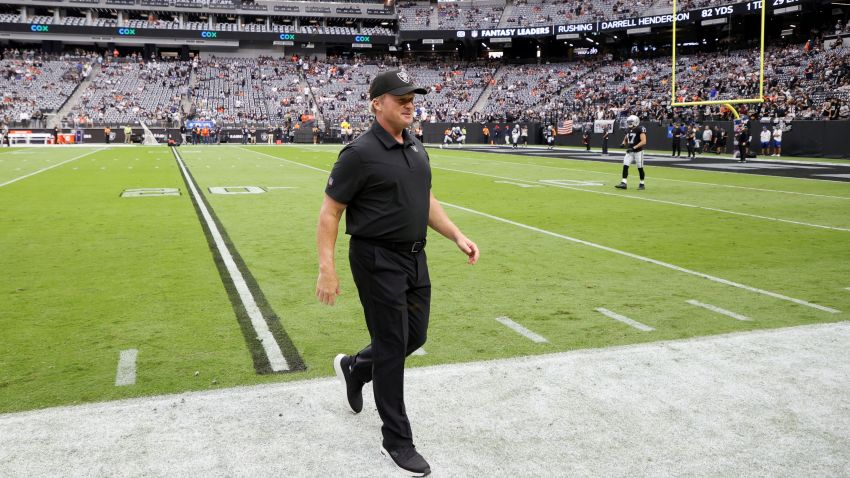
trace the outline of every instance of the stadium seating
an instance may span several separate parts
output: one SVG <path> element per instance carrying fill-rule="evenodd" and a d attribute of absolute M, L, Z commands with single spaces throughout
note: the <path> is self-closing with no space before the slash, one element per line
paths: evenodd
<path fill-rule="evenodd" d="M 7 124 L 28 124 L 30 120 L 40 120 L 44 113 L 56 111 L 61 107 L 88 73 L 92 59 L 69 55 L 48 59 L 31 52 L 22 53 L 6 49 L 3 55 L 4 59 L 0 63 L 0 92 L 2 92 L 2 103 L 0 103 L 0 119 Z"/>
<path fill-rule="evenodd" d="M 493 4 L 489 5 L 478 2 L 474 3 L 470 2 L 458 2 L 454 3 L 440 3 L 437 8 L 438 22 L 439 29 L 494 28 L 498 26 L 505 8 L 504 4 Z"/>
<path fill-rule="evenodd" d="M 387 65 L 359 63 L 349 64 L 343 62 L 325 61 L 310 62 L 308 68 L 304 71 L 305 77 L 312 91 L 326 124 L 337 125 L 346 118 L 353 125 L 362 125 L 368 123 L 370 116 L 368 112 L 368 88 L 372 79 L 381 72 L 389 69 Z"/>
<path fill-rule="evenodd" d="M 78 102 L 73 107 L 66 120 L 70 123 L 86 125 L 96 125 L 111 124 L 116 125 L 135 124 L 139 121 L 144 121 L 152 125 L 171 124 L 179 108 L 181 91 L 188 82 L 189 66 L 187 62 L 143 62 L 124 58 L 117 61 L 110 61 L 102 65 L 101 70 L 93 80 Z"/>
<path fill-rule="evenodd" d="M 431 24 L 431 16 L 433 9 L 429 2 L 416 2 L 410 1 L 398 5 L 399 25 L 399 30 L 425 30 L 434 29 Z"/>
<path fill-rule="evenodd" d="M 575 82 L 579 78 L 587 74 L 590 68 L 589 64 L 562 64 L 530 65 L 507 65 L 500 68 L 501 77 L 495 81 L 487 103 L 483 111 L 483 117 L 493 120 L 510 121 L 517 118 L 542 119 L 540 113 L 552 108 L 557 104 L 559 92 Z"/>
<path fill-rule="evenodd" d="M 637 0 L 626 3 L 622 0 L 570 1 L 566 2 L 545 0 L 539 1 L 518 0 L 513 7 L 512 13 L 502 21 L 503 25 L 539 25 L 573 23 L 639 16 L 654 3 L 650 0 Z"/>
<path fill-rule="evenodd" d="M 191 91 L 192 103 L 196 111 L 196 116 L 224 123 L 235 124 L 250 122 L 268 121 L 269 117 L 258 75 L 251 65 L 254 60 L 246 58 L 212 59 L 200 61 L 196 71 L 197 83 Z"/>
<path fill-rule="evenodd" d="M 416 80 L 419 84 L 429 88 L 429 93 L 419 102 L 423 112 L 428 115 L 429 121 L 441 121 L 456 122 L 472 120 L 471 110 L 492 78 L 496 70 L 496 65 L 478 64 L 447 64 L 421 63 L 405 65 L 407 70 Z"/>

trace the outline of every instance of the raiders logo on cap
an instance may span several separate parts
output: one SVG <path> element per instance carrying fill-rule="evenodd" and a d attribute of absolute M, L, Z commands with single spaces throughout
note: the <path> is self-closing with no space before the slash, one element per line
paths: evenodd
<path fill-rule="evenodd" d="M 370 86 L 370 91 L 369 98 L 373 99 L 387 93 L 396 96 L 402 96 L 410 93 L 427 94 L 428 90 L 414 84 L 413 80 L 407 72 L 398 70 L 391 70 L 376 76 Z"/>

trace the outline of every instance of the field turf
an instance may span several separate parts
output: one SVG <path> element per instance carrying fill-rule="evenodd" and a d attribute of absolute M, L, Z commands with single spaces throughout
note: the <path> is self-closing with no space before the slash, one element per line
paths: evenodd
<path fill-rule="evenodd" d="M 336 262 L 343 293 L 336 307 L 322 306 L 314 297 L 316 274 L 315 229 L 325 183 L 340 146 L 185 146 L 178 150 L 209 204 L 306 365 L 306 371 L 257 375 L 251 360 L 250 339 L 243 335 L 200 220 L 171 150 L 165 147 L 101 148 L 16 148 L 0 150 L 0 331 L 0 413 L 112 399 L 332 375 L 331 359 L 339 352 L 355 352 L 369 341 L 347 262 L 347 238 L 341 232 Z M 410 366 L 482 360 L 850 319 L 850 184 L 647 166 L 647 191 L 615 190 L 619 165 L 430 148 L 434 192 L 452 219 L 482 248 L 481 263 L 470 267 L 454 245 L 431 232 L 427 249 L 433 287 L 431 323 L 425 355 L 409 357 Z M 119 352 L 138 349 L 136 384 L 115 386 Z M 179 196 L 121 197 L 125 189 L 178 188 Z M 505 316 L 548 341 L 535 343 L 494 319 Z M 655 329 L 644 331 L 601 314 L 601 307 Z M 743 321 L 687 302 L 693 300 L 742 315 Z M 260 194 L 243 194 L 250 185 L 262 189 Z M 210 188 L 221 187 L 234 194 L 214 194 Z"/>

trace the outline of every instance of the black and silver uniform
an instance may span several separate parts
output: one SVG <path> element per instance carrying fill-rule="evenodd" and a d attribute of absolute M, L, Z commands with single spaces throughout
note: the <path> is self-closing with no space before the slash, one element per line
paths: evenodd
<path fill-rule="evenodd" d="M 641 141 L 641 134 L 646 134 L 646 128 L 643 126 L 633 126 L 628 129 L 626 136 L 626 140 L 627 146 L 635 150 L 636 151 L 640 151 L 643 147 L 639 148 L 635 148 Z"/>

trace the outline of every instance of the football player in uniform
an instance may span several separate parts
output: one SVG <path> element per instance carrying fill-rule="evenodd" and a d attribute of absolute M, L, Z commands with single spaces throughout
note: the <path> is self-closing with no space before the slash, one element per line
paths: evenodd
<path fill-rule="evenodd" d="M 626 119 L 627 131 L 622 143 L 627 149 L 624 157 L 622 179 L 621 183 L 615 186 L 617 189 L 627 189 L 627 180 L 630 163 L 634 162 L 637 165 L 640 179 L 638 190 L 644 190 L 645 186 L 644 182 L 645 176 L 643 165 L 643 149 L 647 143 L 646 128 L 639 125 L 639 117 L 632 115 Z"/>
<path fill-rule="evenodd" d="M 452 130 L 448 128 L 446 128 L 444 132 L 444 138 L 443 142 L 440 146 L 441 150 L 442 149 L 446 147 L 453 142 L 452 135 Z"/>
<path fill-rule="evenodd" d="M 546 137 L 547 149 L 552 150 L 554 147 L 554 145 L 556 132 L 555 126 L 551 124 L 547 126 L 545 134 Z"/>

